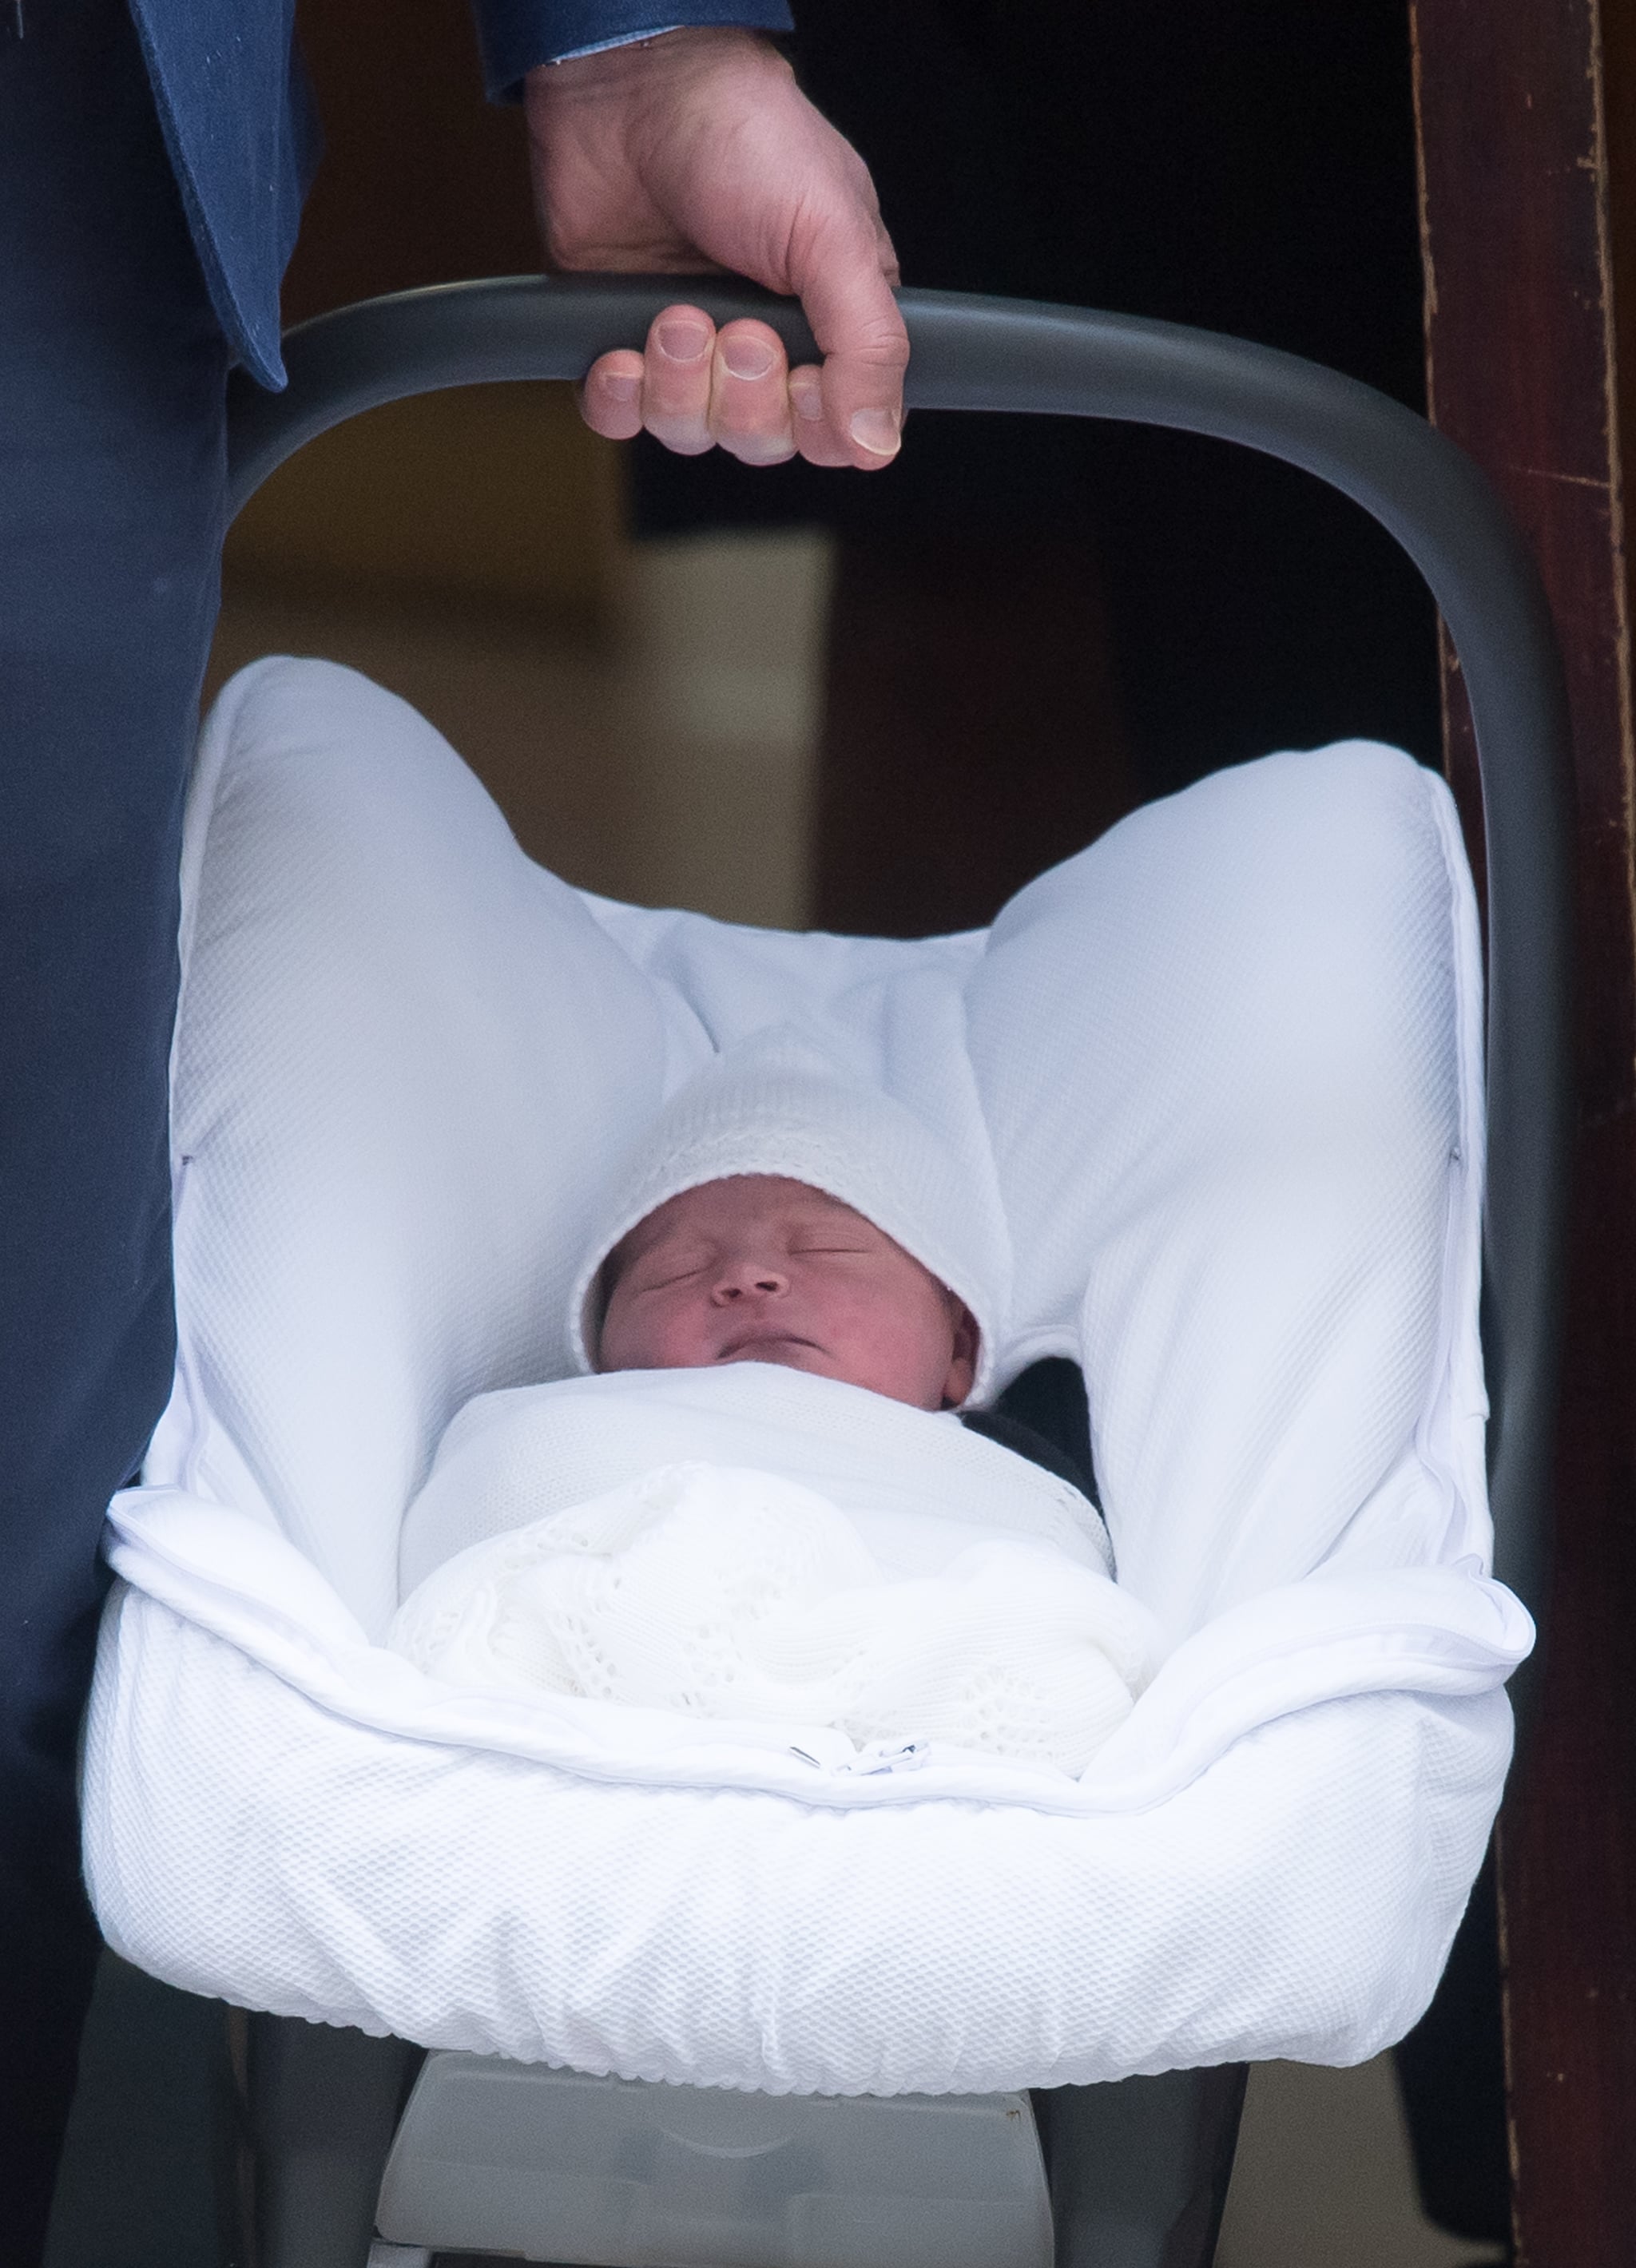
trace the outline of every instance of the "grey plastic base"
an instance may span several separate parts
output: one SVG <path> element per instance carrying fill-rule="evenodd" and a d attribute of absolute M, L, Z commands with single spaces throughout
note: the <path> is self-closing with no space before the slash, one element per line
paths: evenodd
<path fill-rule="evenodd" d="M 474 2055 L 439 2052 L 427 2058 L 403 2116 L 383 2182 L 377 2223 L 383 2236 L 397 2242 L 578 2264 L 578 2268 L 1052 2268 L 1052 2228 L 1045 2173 L 1027 2096 L 852 2098 L 763 2095 L 599 2078 Z"/>
<path fill-rule="evenodd" d="M 501 2217 L 533 2212 L 542 2169 L 519 2161 L 518 2143 L 535 2119 L 544 2166 L 565 2161 L 578 2176 L 591 2169 L 585 2143 L 544 2112 L 580 2097 L 659 2098 L 667 2115 L 630 2124 L 623 2159 L 605 2133 L 600 2166 L 634 2190 L 669 2167 L 713 2226 L 709 2250 L 555 2250 L 543 2257 L 589 2268 L 614 2258 L 782 2268 L 805 2261 L 951 2268 L 969 2257 L 984 2268 L 1210 2268 L 1230 2174 L 1246 2073 L 1242 2066 L 1043 2092 L 1026 2097 L 839 2101 L 718 2095 L 716 2090 L 632 2087 L 474 2057 L 431 2056 L 416 2091 L 399 2126 L 422 2051 L 353 2031 L 264 2016 L 252 2019 L 249 2073 L 259 2268 L 365 2268 L 372 2257 L 395 2268 L 420 2268 L 431 2251 L 539 2253 L 544 2225 Z M 721 2226 L 720 2204 L 731 2191 L 752 2208 L 741 2245 Z M 770 2209 L 795 2193 L 831 2200 L 787 2228 Z M 495 2088 L 451 2091 L 445 2082 L 463 2066 L 501 2075 Z M 1049 2179 L 1050 2221 L 1039 2219 L 1043 2198 L 1035 2121 Z M 593 2234 L 583 2220 L 577 2234 L 563 2224 L 550 2240 Z"/>

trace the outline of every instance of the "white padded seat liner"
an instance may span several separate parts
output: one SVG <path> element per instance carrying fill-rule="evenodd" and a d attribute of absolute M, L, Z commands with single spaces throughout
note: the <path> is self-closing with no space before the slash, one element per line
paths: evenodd
<path fill-rule="evenodd" d="M 1018 895 L 989 933 L 910 944 L 763 933 L 585 899 L 523 858 L 485 794 L 432 730 L 389 695 L 330 665 L 276 660 L 235 679 L 206 728 L 188 815 L 175 1102 L 178 1388 L 144 1476 L 113 1508 L 116 1588 L 103 1633 L 85 1770 L 87 1876 L 109 1940 L 158 1975 L 248 2005 L 601 2073 L 777 2090 L 984 2092 L 1253 2056 L 1359 2058 L 1406 2029 L 1428 1998 L 1485 1845 L 1510 1749 L 1503 1679 L 1530 1641 L 1523 1611 L 1489 1576 L 1477 1296 L 1481 1158 L 1480 990 L 1475 912 L 1447 792 L 1403 755 L 1366 742 L 1264 759 L 1149 807 Z M 711 1052 L 788 1022 L 926 1119 L 960 1158 L 1010 1257 L 998 1378 L 1050 1351 L 1082 1362 L 1119 1580 L 1154 1614 L 1173 1651 L 1082 1779 L 970 1757 L 861 1754 L 839 1736 L 814 1760 L 606 1704 L 512 1705 L 427 1681 L 378 1644 L 394 1608 L 400 1524 L 450 1418 L 472 1395 L 571 1373 L 566 1297 L 586 1239 L 642 1129 Z"/>

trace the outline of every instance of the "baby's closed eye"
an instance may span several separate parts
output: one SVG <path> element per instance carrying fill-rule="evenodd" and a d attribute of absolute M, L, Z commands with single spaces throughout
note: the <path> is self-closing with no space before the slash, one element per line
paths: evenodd
<path fill-rule="evenodd" d="M 633 1293 L 639 1294 L 667 1289 L 709 1273 L 711 1263 L 706 1257 L 652 1263 L 632 1273 L 630 1287 Z"/>

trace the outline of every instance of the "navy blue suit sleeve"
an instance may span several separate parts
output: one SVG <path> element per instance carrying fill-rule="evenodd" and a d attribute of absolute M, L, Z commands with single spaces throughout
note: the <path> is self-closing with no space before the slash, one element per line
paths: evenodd
<path fill-rule="evenodd" d="M 792 31 L 793 23 L 785 0 L 473 0 L 487 92 L 491 100 L 517 99 L 524 73 L 534 66 L 602 46 L 632 40 L 660 30 L 697 26 L 739 26 L 780 34 Z"/>

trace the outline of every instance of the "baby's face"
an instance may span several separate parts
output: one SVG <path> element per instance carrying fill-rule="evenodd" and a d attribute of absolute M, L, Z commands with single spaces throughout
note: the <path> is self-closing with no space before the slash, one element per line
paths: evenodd
<path fill-rule="evenodd" d="M 851 1208 L 803 1183 L 780 1177 L 745 1174 L 711 1182 L 673 1197 L 630 1231 L 607 1263 L 608 1298 L 598 1351 L 599 1370 L 692 1367 L 750 1360 L 779 1364 L 835 1378 L 927 1410 L 954 1406 L 971 1390 L 976 1348 L 976 1327 L 962 1304 L 898 1244 Z"/>

